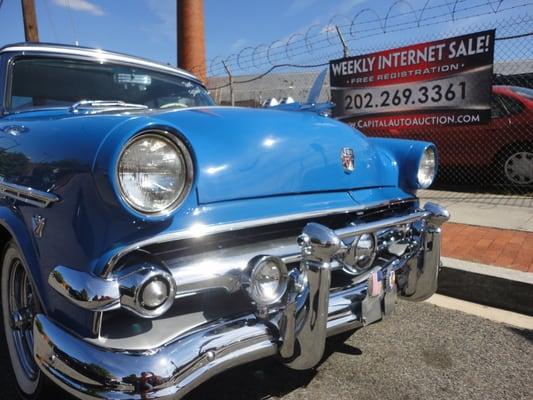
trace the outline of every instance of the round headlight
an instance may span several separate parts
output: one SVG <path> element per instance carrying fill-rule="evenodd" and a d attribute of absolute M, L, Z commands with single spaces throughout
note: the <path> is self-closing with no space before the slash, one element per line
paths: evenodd
<path fill-rule="evenodd" d="M 181 142 L 159 133 L 147 133 L 138 136 L 128 143 L 122 152 L 118 164 L 118 181 L 123 199 L 134 209 L 145 214 L 155 214 L 171 210 L 178 206 L 183 199 L 188 193 L 192 179 L 192 164 L 188 151 Z"/>
<path fill-rule="evenodd" d="M 287 280 L 288 274 L 286 266 L 278 257 L 268 256 L 257 256 L 249 262 L 250 268 L 249 272 L 243 285 L 252 300 L 260 306 L 273 304 L 279 301 L 285 293 L 287 286 Z"/>
<path fill-rule="evenodd" d="M 419 186 L 423 189 L 428 188 L 432 184 L 436 174 L 436 156 L 435 152 L 433 148 L 429 147 L 430 148 L 426 148 L 420 160 L 417 174 L 417 178 Z"/>

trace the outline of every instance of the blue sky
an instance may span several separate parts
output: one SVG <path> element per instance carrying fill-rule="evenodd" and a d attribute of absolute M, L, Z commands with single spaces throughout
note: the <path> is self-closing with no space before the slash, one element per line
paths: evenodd
<path fill-rule="evenodd" d="M 119 51 L 174 64 L 176 59 L 176 15 L 175 0 L 36 0 L 40 35 L 41 41 L 73 44 L 77 40 L 81 45 Z M 271 43 L 278 39 L 288 40 L 296 31 L 304 33 L 313 25 L 317 36 L 334 16 L 341 15 L 333 21 L 338 24 L 348 24 L 352 17 L 365 8 L 370 7 L 383 19 L 393 1 L 381 0 L 272 0 L 264 1 L 242 0 L 205 0 L 207 58 L 211 59 L 217 56 L 226 57 L 247 47 Z M 394 33 L 393 39 L 397 42 L 404 42 L 416 37 L 442 35 L 451 30 L 458 31 L 465 25 L 472 26 L 472 31 L 489 26 L 491 19 L 503 18 L 502 14 L 492 14 L 486 0 L 460 0 L 459 7 L 477 2 L 482 6 L 470 12 L 473 18 L 427 26 L 415 33 L 411 31 Z M 20 0 L 4 0 L 0 13 L 0 45 L 24 40 Z M 451 8 L 455 0 L 410 0 L 398 1 L 390 16 L 414 9 L 419 10 L 428 2 L 429 9 L 424 14 L 425 18 L 430 16 L 435 7 L 441 6 Z M 493 8 L 506 9 L 505 16 L 515 17 L 532 13 L 532 2 L 525 0 L 491 0 Z M 364 47 L 372 44 L 378 39 L 374 37 L 351 41 L 350 45 Z M 371 12 L 365 12 L 357 21 L 362 23 L 376 17 Z"/>

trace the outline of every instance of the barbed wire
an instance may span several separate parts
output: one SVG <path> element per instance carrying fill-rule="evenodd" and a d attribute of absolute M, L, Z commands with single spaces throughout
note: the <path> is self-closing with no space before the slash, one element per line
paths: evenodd
<path fill-rule="evenodd" d="M 285 40 L 278 39 L 268 44 L 260 44 L 256 46 L 248 46 L 226 57 L 218 56 L 208 61 L 208 70 L 209 76 L 219 76 L 225 72 L 222 61 L 234 71 L 245 71 L 257 70 L 282 64 L 286 61 L 293 61 L 299 58 L 338 44 L 336 26 L 347 39 L 348 43 L 356 39 L 360 40 L 387 33 L 406 31 L 410 29 L 432 26 L 438 23 L 454 22 L 490 14 L 502 13 L 518 8 L 524 8 L 533 4 L 532 0 L 504 7 L 504 3 L 512 0 L 456 0 L 452 3 L 446 0 L 426 0 L 423 7 L 416 10 L 408 0 L 396 0 L 391 5 L 383 18 L 373 8 L 364 8 L 356 12 L 351 18 L 340 15 L 333 15 L 325 26 L 317 24 L 311 25 L 304 33 L 298 32 L 292 34 Z M 365 15 L 371 15 L 375 19 L 367 20 L 360 20 Z M 406 11 L 395 13 L 401 7 L 407 7 Z M 481 5 L 486 7 L 484 11 L 480 9 Z"/>
<path fill-rule="evenodd" d="M 235 85 L 248 83 L 259 80 L 272 73 L 277 69 L 284 68 L 292 68 L 309 69 L 329 66 L 329 60 L 321 63 L 311 64 L 294 64 L 288 63 L 278 64 L 273 66 L 264 72 L 258 75 L 248 78 L 240 80 L 234 80 L 232 84 Z M 523 38 L 533 36 L 533 31 L 515 35 L 496 37 L 494 41 L 502 41 Z M 219 86 L 209 87 L 209 90 L 219 90 L 231 86 L 231 84 L 227 83 Z"/>

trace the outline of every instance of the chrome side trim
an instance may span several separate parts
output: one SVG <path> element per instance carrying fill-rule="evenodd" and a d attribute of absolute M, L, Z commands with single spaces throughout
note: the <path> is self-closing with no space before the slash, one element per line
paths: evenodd
<path fill-rule="evenodd" d="M 51 204 L 59 201 L 60 200 L 58 196 L 54 194 L 15 184 L 4 181 L 0 181 L 0 196 L 3 196 L 22 201 L 22 202 L 43 208 L 47 207 Z"/>
<path fill-rule="evenodd" d="M 374 209 L 395 205 L 415 202 L 418 199 L 414 198 L 397 199 L 381 202 L 370 203 L 363 205 L 360 204 L 350 207 L 335 208 L 327 210 L 311 211 L 244 221 L 240 221 L 222 224 L 210 225 L 206 225 L 196 224 L 187 229 L 155 236 L 128 245 L 120 249 L 113 255 L 110 258 L 102 269 L 101 276 L 108 277 L 119 260 L 127 254 L 140 248 L 155 244 L 159 244 L 182 240 L 202 237 L 225 232 L 229 232 L 269 225 L 320 217 L 357 212 L 362 212 Z"/>
<path fill-rule="evenodd" d="M 73 113 L 86 112 L 93 114 L 100 112 L 119 111 L 126 111 L 129 109 L 142 109 L 147 110 L 148 106 L 140 104 L 135 104 L 127 103 L 123 101 L 113 100 L 109 101 L 99 100 L 83 100 L 77 102 L 71 106 L 70 105 L 69 111 Z"/>

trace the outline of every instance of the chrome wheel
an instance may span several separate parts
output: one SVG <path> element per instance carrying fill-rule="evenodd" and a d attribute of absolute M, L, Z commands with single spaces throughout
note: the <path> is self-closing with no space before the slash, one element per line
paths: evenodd
<path fill-rule="evenodd" d="M 5 337 L 13 370 L 20 393 L 24 398 L 34 398 L 40 391 L 42 384 L 41 374 L 33 355 L 33 319 L 39 308 L 39 303 L 34 291 L 32 283 L 19 251 L 15 245 L 11 244 L 7 247 L 2 264 L 1 283 L 2 308 Z"/>
<path fill-rule="evenodd" d="M 24 372 L 30 380 L 36 380 L 38 368 L 33 358 L 33 320 L 35 313 L 33 294 L 30 280 L 22 263 L 19 259 L 14 259 L 10 270 L 8 294 L 9 299 L 10 327 L 17 354 Z"/>
<path fill-rule="evenodd" d="M 504 167 L 504 171 L 506 179 L 513 184 L 524 185 L 533 184 L 533 152 L 525 151 L 521 151 L 519 152 L 514 152 L 505 159 Z"/>

